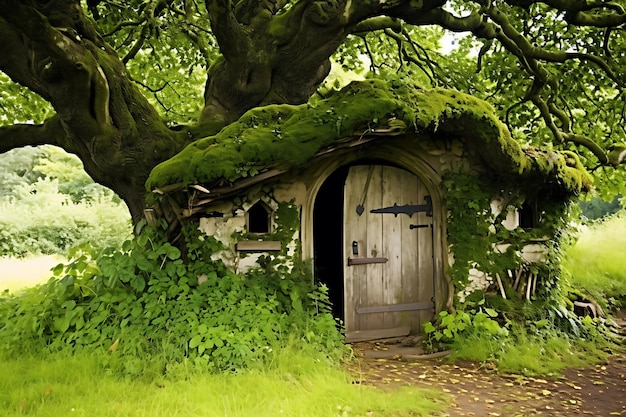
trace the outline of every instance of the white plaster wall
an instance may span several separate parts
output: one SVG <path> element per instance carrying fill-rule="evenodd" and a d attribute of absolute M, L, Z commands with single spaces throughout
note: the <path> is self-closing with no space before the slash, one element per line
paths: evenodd
<path fill-rule="evenodd" d="M 199 230 L 208 236 L 212 236 L 227 248 L 212 254 L 212 260 L 222 260 L 226 267 L 238 273 L 244 273 L 255 267 L 259 267 L 258 259 L 264 256 L 278 260 L 290 270 L 293 266 L 293 261 L 298 245 L 299 231 L 295 232 L 287 246 L 287 256 L 281 255 L 274 251 L 260 252 L 239 251 L 236 249 L 237 241 L 233 234 L 246 232 L 246 213 L 248 209 L 260 200 L 274 211 L 278 209 L 280 203 L 288 203 L 295 204 L 299 212 L 306 195 L 306 187 L 301 181 L 292 180 L 285 182 L 277 183 L 272 186 L 257 187 L 241 198 L 237 207 L 231 201 L 208 207 L 207 212 L 221 212 L 224 217 L 201 217 L 199 223 Z M 275 230 L 277 226 L 273 220 L 270 226 Z M 263 236 L 259 236 L 259 240 L 263 240 Z"/>

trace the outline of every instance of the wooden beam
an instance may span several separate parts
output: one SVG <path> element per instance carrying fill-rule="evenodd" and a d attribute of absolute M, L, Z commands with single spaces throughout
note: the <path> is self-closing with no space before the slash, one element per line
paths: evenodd
<path fill-rule="evenodd" d="M 281 251 L 281 241 L 271 241 L 249 240 L 243 240 L 236 243 L 236 249 L 239 251 L 255 251 L 259 252 L 272 251 Z"/>
<path fill-rule="evenodd" d="M 365 314 L 387 312 L 411 311 L 418 310 L 429 310 L 434 309 L 434 302 L 425 302 L 423 303 L 397 304 L 388 305 L 382 306 L 376 306 L 357 308 L 356 310 L 357 314 Z"/>
<path fill-rule="evenodd" d="M 348 258 L 348 264 L 349 266 L 353 265 L 374 264 L 380 263 L 384 263 L 388 262 L 388 258 L 380 257 L 373 257 L 371 258 Z"/>

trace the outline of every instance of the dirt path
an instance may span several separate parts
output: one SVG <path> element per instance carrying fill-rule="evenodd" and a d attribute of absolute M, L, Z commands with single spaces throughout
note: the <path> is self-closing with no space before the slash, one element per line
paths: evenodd
<path fill-rule="evenodd" d="M 610 358 L 607 364 L 588 369 L 569 370 L 560 378 L 534 378 L 515 375 L 501 375 L 473 364 L 449 364 L 440 359 L 405 361 L 392 358 L 379 358 L 363 357 L 352 367 L 352 372 L 365 384 L 387 387 L 410 385 L 432 388 L 440 388 L 454 398 L 454 404 L 445 415 L 450 416 L 560 416 L 584 415 L 599 416 L 626 416 L 626 355 L 617 355 Z"/>

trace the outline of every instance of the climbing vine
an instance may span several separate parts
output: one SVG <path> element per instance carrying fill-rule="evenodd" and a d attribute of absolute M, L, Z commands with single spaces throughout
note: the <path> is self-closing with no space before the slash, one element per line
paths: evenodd
<path fill-rule="evenodd" d="M 461 308 L 468 303 L 473 306 L 475 302 L 486 300 L 499 310 L 511 311 L 520 310 L 518 300 L 545 302 L 558 295 L 558 282 L 560 274 L 560 254 L 561 240 L 567 237 L 568 211 L 570 206 L 568 197 L 557 198 L 553 195 L 547 197 L 541 193 L 528 194 L 528 187 L 513 187 L 509 184 L 502 184 L 502 178 L 495 181 L 489 177 L 462 172 L 448 172 L 443 179 L 446 205 L 448 209 L 448 244 L 454 260 L 448 272 L 456 291 L 455 306 Z M 536 223 L 531 227 L 506 227 L 504 223 L 508 213 L 520 209 L 525 200 L 532 200 L 536 209 L 535 217 Z M 529 255 L 529 248 L 537 251 Z"/>
<path fill-rule="evenodd" d="M 506 184 L 506 179 L 501 177 L 496 179 L 475 173 L 461 172 L 448 172 L 443 179 L 445 203 L 448 209 L 448 242 L 453 262 L 447 272 L 455 289 L 454 300 L 454 311 L 441 311 L 434 321 L 424 326 L 426 348 L 431 350 L 460 349 L 469 345 L 483 346 L 482 350 L 462 353 L 461 357 L 484 361 L 496 361 L 516 353 L 516 347 L 531 340 L 543 347 L 550 340 L 578 336 L 581 340 L 592 340 L 601 345 L 609 339 L 601 320 L 576 316 L 567 283 L 561 272 L 561 250 L 571 241 L 570 214 L 573 210 L 572 194 L 555 195 L 542 189 L 543 184 L 537 184 L 534 189 L 527 184 Z M 505 222 L 508 213 L 518 209 L 530 201 L 534 204 L 536 223 L 529 227 L 513 227 Z M 531 257 L 527 252 L 529 247 L 542 249 Z"/>

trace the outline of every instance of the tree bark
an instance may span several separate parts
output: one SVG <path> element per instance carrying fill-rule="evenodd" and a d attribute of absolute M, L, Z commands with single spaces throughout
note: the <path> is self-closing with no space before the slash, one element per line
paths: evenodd
<path fill-rule="evenodd" d="M 4 40 L 0 45 L 0 69 L 17 82 L 37 93 L 52 104 L 57 114 L 41 126 L 7 126 L 0 128 L 0 151 L 20 146 L 47 143 L 57 145 L 81 158 L 86 171 L 95 181 L 112 189 L 126 202 L 134 222 L 143 216 L 146 193 L 144 184 L 153 166 L 177 153 L 189 140 L 185 132 L 169 130 L 132 81 L 119 57 L 99 36 L 89 20 L 85 18 L 78 2 L 58 0 L 48 2 L 43 6 L 36 2 L 15 3 L 0 0 L 0 37 Z"/>
<path fill-rule="evenodd" d="M 565 59 L 587 60 L 595 64 L 622 87 L 621 78 L 606 65 L 587 56 L 558 55 L 534 47 L 506 21 L 506 17 L 493 2 L 474 1 L 475 11 L 459 18 L 444 9 L 445 0 L 301 0 L 204 0 L 210 25 L 222 55 L 207 71 L 203 108 L 197 124 L 171 130 L 138 89 L 125 68 L 125 60 L 133 57 L 146 39 L 140 38 L 124 59 L 102 39 L 94 21 L 85 16 L 79 0 L 0 0 L 0 70 L 50 103 L 57 114 L 39 126 L 25 125 L 0 127 L 0 152 L 16 147 L 46 143 L 57 145 L 80 157 L 88 174 L 96 181 L 114 190 L 126 202 L 135 221 L 143 217 L 146 193 L 144 183 L 153 167 L 174 155 L 193 140 L 213 134 L 253 107 L 275 103 L 298 104 L 306 102 L 329 73 L 331 56 L 350 33 L 387 24 L 391 30 L 401 31 L 403 22 L 415 25 L 435 24 L 453 31 L 469 31 L 479 38 L 496 39 L 518 59 L 522 67 L 546 93 L 546 100 L 537 95 L 525 99 L 553 103 L 558 94 L 553 77 L 541 66 L 541 62 L 559 62 Z M 587 25 L 621 25 L 626 19 L 623 8 L 610 2 L 595 2 L 552 0 L 544 3 L 564 11 L 569 20 Z M 178 10 L 179 2 L 171 0 L 144 2 L 146 33 L 155 28 L 161 13 L 185 14 L 199 11 L 195 2 L 185 2 L 186 10 Z M 554 124 L 557 138 L 587 147 L 591 141 L 569 132 L 567 126 L 557 126 L 552 119 L 566 120 L 548 105 L 545 119 Z M 539 1 L 511 0 L 504 2 L 526 8 Z M 603 149 L 591 148 L 601 161 Z M 98 1 L 88 2 L 91 9 L 97 11 Z"/>
<path fill-rule="evenodd" d="M 287 3 L 281 0 L 239 1 L 236 8 L 229 0 L 207 0 L 206 4 L 213 32 L 219 43 L 223 58 L 209 67 L 204 97 L 205 103 L 198 125 L 178 130 L 169 129 L 138 89 L 125 69 L 123 59 L 99 35 L 94 22 L 85 16 L 78 0 L 22 1 L 0 0 L 0 69 L 14 80 L 41 96 L 53 106 L 57 114 L 40 126 L 0 127 L 0 151 L 30 144 L 51 143 L 79 156 L 87 172 L 95 181 L 112 189 L 127 203 L 134 222 L 143 217 L 146 193 L 144 183 L 153 167 L 174 155 L 200 135 L 205 136 L 238 119 L 245 111 L 260 105 L 278 103 L 299 104 L 307 101 L 330 71 L 329 58 L 358 22 L 402 4 L 407 0 L 386 1 L 308 0 L 296 2 L 288 11 L 277 13 Z M 161 12 L 171 2 L 160 2 L 158 8 Z"/>

